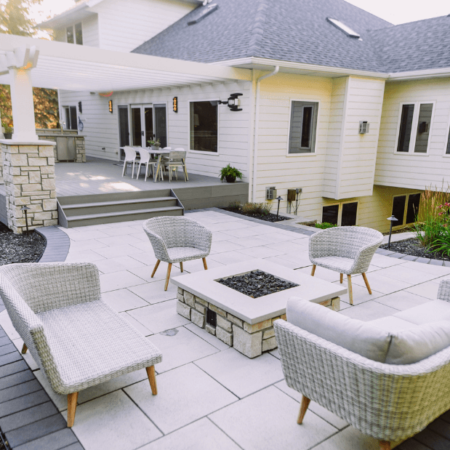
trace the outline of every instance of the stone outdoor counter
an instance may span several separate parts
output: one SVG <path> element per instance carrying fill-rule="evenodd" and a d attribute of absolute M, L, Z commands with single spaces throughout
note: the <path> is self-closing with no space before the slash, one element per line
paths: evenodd
<path fill-rule="evenodd" d="M 339 311 L 340 305 L 339 296 L 348 292 L 345 288 L 263 260 L 254 260 L 173 278 L 172 281 L 178 288 L 177 312 L 222 341 L 250 358 L 258 357 L 263 353 L 277 348 L 273 325 L 275 320 L 286 319 L 286 303 L 289 298 L 298 296 L 299 300 L 312 301 Z M 217 282 L 218 279 L 244 274 L 255 270 L 262 270 L 286 281 L 291 281 L 299 286 L 254 299 Z"/>

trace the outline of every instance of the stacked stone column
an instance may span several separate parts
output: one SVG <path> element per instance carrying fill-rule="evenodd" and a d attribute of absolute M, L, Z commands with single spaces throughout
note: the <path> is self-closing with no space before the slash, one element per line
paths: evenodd
<path fill-rule="evenodd" d="M 58 225 L 58 218 L 55 179 L 55 172 L 54 143 L 46 141 L 38 141 L 34 143 L 19 143 L 15 141 L 8 143 L 3 142 L 1 148 L 3 156 L 3 175 L 6 192 L 6 203 L 8 222 L 8 227 L 18 234 L 26 230 L 25 215 L 22 209 L 23 205 L 31 209 L 27 210 L 29 230 L 37 227 Z"/>

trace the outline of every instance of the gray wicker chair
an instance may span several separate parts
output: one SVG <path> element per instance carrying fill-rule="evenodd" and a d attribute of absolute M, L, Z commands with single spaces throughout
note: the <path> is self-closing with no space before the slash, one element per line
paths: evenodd
<path fill-rule="evenodd" d="M 183 272 L 183 262 L 189 260 L 202 259 L 205 271 L 207 268 L 206 257 L 210 254 L 212 235 L 211 231 L 192 220 L 182 217 L 158 217 L 147 220 L 144 224 L 143 227 L 151 242 L 157 261 L 151 276 L 153 278 L 161 261 L 168 262 L 168 268 L 166 277 L 165 290 L 167 290 L 169 282 L 172 264 L 176 263 L 180 263 L 181 272 Z"/>
<path fill-rule="evenodd" d="M 273 324 L 281 357 L 282 366 L 287 385 L 303 395 L 297 423 L 302 424 L 310 402 L 313 400 L 362 432 L 380 441 L 380 450 L 390 450 L 392 442 L 397 442 L 408 438 L 420 432 L 430 423 L 450 409 L 450 347 L 416 363 L 403 365 L 394 365 L 376 362 L 352 352 L 283 320 L 278 320 Z M 450 279 L 440 282 L 438 299 L 450 302 Z"/>
<path fill-rule="evenodd" d="M 139 369 L 146 369 L 153 395 L 157 395 L 157 390 L 154 365 L 162 360 L 161 352 L 149 341 L 141 335 L 101 300 L 99 274 L 96 265 L 87 263 L 53 263 L 49 264 L 17 264 L 0 267 L 0 295 L 4 302 L 12 323 L 24 342 L 22 353 L 26 353 L 28 349 L 39 366 L 45 373 L 54 391 L 59 394 L 68 395 L 68 427 L 73 427 L 79 391 Z"/>
<path fill-rule="evenodd" d="M 370 286 L 367 277 L 365 273 L 368 269 L 374 254 L 377 249 L 382 242 L 383 238 L 381 233 L 370 228 L 349 226 L 351 227 L 339 227 L 327 229 L 317 233 L 311 236 L 309 242 L 309 255 L 310 259 L 313 264 L 311 276 L 314 276 L 317 266 L 323 267 L 335 271 L 340 272 L 340 282 L 343 283 L 343 274 L 347 274 L 350 304 L 353 305 L 353 299 L 351 275 L 358 274 L 362 274 L 364 281 L 369 293 L 372 294 Z"/>

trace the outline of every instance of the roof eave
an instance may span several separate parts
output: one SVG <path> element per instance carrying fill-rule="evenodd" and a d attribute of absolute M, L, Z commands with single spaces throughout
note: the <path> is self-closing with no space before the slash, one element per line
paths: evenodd
<path fill-rule="evenodd" d="M 427 69 L 421 70 L 392 73 L 389 74 L 389 80 L 401 81 L 422 79 L 431 78 L 441 78 L 450 77 L 450 67 L 445 68 Z"/>

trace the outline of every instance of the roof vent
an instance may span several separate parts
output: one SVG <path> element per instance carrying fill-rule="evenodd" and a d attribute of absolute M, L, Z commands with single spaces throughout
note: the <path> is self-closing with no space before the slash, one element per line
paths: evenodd
<path fill-rule="evenodd" d="M 329 22 L 339 29 L 345 33 L 350 37 L 355 38 L 360 38 L 360 35 L 350 28 L 341 22 L 341 21 L 328 17 L 327 20 Z"/>
<path fill-rule="evenodd" d="M 208 3 L 197 10 L 195 11 L 196 13 L 192 19 L 188 22 L 188 25 L 193 25 L 198 23 L 212 13 L 218 8 L 218 4 L 212 3 Z"/>

